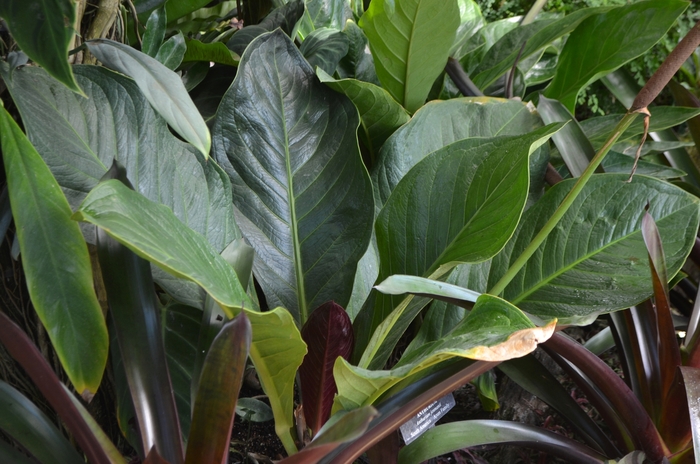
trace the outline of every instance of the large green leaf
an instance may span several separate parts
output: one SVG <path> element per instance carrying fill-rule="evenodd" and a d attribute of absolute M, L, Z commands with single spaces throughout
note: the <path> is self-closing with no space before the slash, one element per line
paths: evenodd
<path fill-rule="evenodd" d="M 300 50 L 313 69 L 319 68 L 330 74 L 334 73 L 341 59 L 347 54 L 349 47 L 349 40 L 347 36 L 339 31 L 328 28 L 319 28 L 310 33 L 301 45 Z"/>
<path fill-rule="evenodd" d="M 168 207 L 151 201 L 142 195 L 130 189 L 117 180 L 110 180 L 100 184 L 90 192 L 74 215 L 75 219 L 92 223 L 100 227 L 140 256 L 154 263 L 171 274 L 196 282 L 224 307 L 229 309 L 227 313 L 231 318 L 235 312 L 230 308 L 253 307 L 240 283 L 232 267 L 209 245 L 204 237 L 183 224 Z"/>
<path fill-rule="evenodd" d="M 167 270 L 195 282 L 204 288 L 222 307 L 228 317 L 233 317 L 243 308 L 252 308 L 253 304 L 241 286 L 233 268 L 225 259 L 214 251 L 204 238 L 179 222 L 168 208 L 151 202 L 114 179 L 100 184 L 91 192 L 74 216 L 83 220 L 88 220 L 104 229 L 135 252 Z M 276 430 L 288 452 L 292 454 L 296 449 L 290 432 L 293 422 L 294 378 L 306 352 L 306 347 L 290 313 L 282 308 L 277 308 L 273 311 L 262 313 L 245 310 L 253 328 L 253 339 L 250 354 L 262 384 L 269 398 L 275 417 Z"/>
<path fill-rule="evenodd" d="M 301 37 L 305 39 L 310 33 L 319 28 L 325 27 L 339 31 L 344 28 L 347 20 L 353 18 L 352 12 L 348 0 L 305 0 L 305 11 L 299 26 L 299 33 Z"/>
<path fill-rule="evenodd" d="M 99 387 L 107 360 L 108 340 L 106 324 L 93 288 L 92 271 L 87 247 L 79 228 L 70 218 L 71 212 L 68 202 L 50 171 L 30 142 L 0 103 L 0 145 L 2 149 L 9 195 L 30 296 L 35 309 L 69 378 L 79 393 L 91 397 Z"/>
<path fill-rule="evenodd" d="M 362 30 L 355 22 L 348 20 L 342 33 L 347 36 L 349 41 L 349 49 L 347 54 L 341 61 L 337 70 L 338 73 L 341 78 L 352 78 L 377 85 L 380 84 L 377 76 L 373 58 L 369 46 L 369 42 L 366 36 Z"/>
<path fill-rule="evenodd" d="M 183 62 L 201 61 L 218 63 L 230 66 L 237 66 L 239 62 L 239 57 L 230 51 L 224 44 L 220 42 L 204 43 L 200 41 L 192 39 L 193 40 L 186 40 L 187 49 L 183 57 Z"/>
<path fill-rule="evenodd" d="M 523 356 L 533 351 L 539 343 L 547 340 L 553 334 L 556 322 L 554 321 L 543 327 L 535 327 L 525 314 L 511 304 L 495 296 L 484 294 L 478 298 L 473 309 L 453 331 L 442 338 L 426 345 L 404 357 L 390 370 L 369 370 L 351 365 L 341 357 L 337 360 L 334 369 L 334 374 L 338 390 L 334 405 L 334 411 L 343 409 L 348 410 L 373 403 L 385 392 L 404 379 L 455 356 L 478 360 L 493 361 L 501 361 Z"/>
<path fill-rule="evenodd" d="M 357 263 L 367 248 L 370 239 L 373 215 L 371 183 L 359 154 L 356 136 L 358 122 L 357 111 L 349 100 L 321 84 L 289 38 L 281 30 L 259 37 L 249 46 L 243 56 L 234 82 L 220 104 L 214 128 L 214 156 L 230 176 L 233 186 L 237 221 L 256 252 L 254 272 L 271 306 L 280 305 L 289 309 L 302 324 L 312 309 L 331 299 L 344 306 L 350 297 Z"/>
<path fill-rule="evenodd" d="M 84 460 L 48 417 L 33 403 L 18 391 L 7 383 L 0 381 L 0 428 L 12 437 L 43 464 L 82 464 Z"/>
<path fill-rule="evenodd" d="M 473 82 L 479 89 L 484 89 L 492 84 L 501 76 L 512 68 L 516 60 L 520 62 L 533 55 L 555 40 L 569 33 L 590 16 L 608 11 L 612 7 L 603 7 L 599 8 L 585 8 L 574 12 L 560 19 L 547 19 L 536 21 L 530 24 L 515 28 L 502 37 L 489 49 L 484 58 L 474 72 Z"/>
<path fill-rule="evenodd" d="M 161 6 L 150 13 L 146 26 L 146 30 L 143 36 L 141 51 L 150 56 L 155 58 L 164 40 L 165 36 L 167 20 L 166 16 L 165 7 Z"/>
<path fill-rule="evenodd" d="M 408 171 L 421 160 L 429 154 L 459 140 L 474 137 L 494 137 L 502 135 L 515 135 L 524 134 L 537 128 L 541 123 L 528 106 L 516 101 L 493 98 L 473 97 L 444 101 L 430 102 L 414 115 L 410 122 L 399 129 L 387 140 L 380 153 L 380 159 L 372 174 L 376 190 L 375 195 L 378 202 L 384 204 L 394 188 Z"/>
<path fill-rule="evenodd" d="M 207 126 L 188 95 L 180 77 L 157 60 L 129 46 L 109 40 L 104 39 L 86 42 L 89 49 L 105 66 L 132 77 L 139 87 L 143 94 L 153 107 L 168 123 L 174 130 L 201 152 L 204 156 L 208 158 L 211 145 L 211 137 Z M 173 39 L 179 36 L 179 41 L 175 41 L 171 47 L 178 47 L 178 42 L 181 42 L 179 57 L 180 62 L 185 52 L 184 38 L 180 34 L 173 37 L 159 49 L 157 57 L 160 57 L 162 49 Z"/>
<path fill-rule="evenodd" d="M 412 114 L 424 103 L 435 80 L 443 70 L 460 22 L 457 0 L 374 0 L 358 23 L 368 36 L 375 63 L 377 74 L 384 88 Z"/>
<path fill-rule="evenodd" d="M 295 423 L 293 415 L 294 411 L 294 385 L 297 372 L 307 351 L 306 345 L 302 339 L 294 319 L 291 314 L 282 308 L 277 308 L 272 311 L 261 313 L 245 311 L 253 326 L 253 339 L 250 351 L 250 356 L 254 364 L 264 390 L 268 396 L 275 420 L 275 429 L 289 455 L 296 453 L 296 447 L 292 432 Z"/>
<path fill-rule="evenodd" d="M 591 17 L 584 21 L 570 35 L 563 49 L 558 62 L 556 75 L 544 94 L 548 97 L 559 100 L 573 113 L 579 91 L 587 85 L 612 71 L 645 52 L 661 39 L 678 17 L 688 7 L 688 2 L 681 0 L 649 0 L 628 5 Z"/>
<path fill-rule="evenodd" d="M 380 281 L 394 274 L 404 274 L 427 277 L 437 272 L 444 274 L 446 270 L 461 262 L 480 262 L 494 256 L 505 244 L 515 229 L 527 199 L 529 178 L 529 155 L 553 135 L 562 125 L 546 126 L 525 136 L 463 139 L 437 151 L 416 165 L 400 182 L 379 214 L 375 228 L 380 259 Z M 398 334 L 415 315 L 416 306 L 411 312 L 398 307 L 404 298 L 377 294 L 368 329 L 361 325 L 361 330 L 375 331 L 360 361 L 361 366 L 381 367 L 389 355 Z M 400 317 L 403 321 L 395 327 Z"/>
<path fill-rule="evenodd" d="M 47 70 L 47 72 L 74 92 L 83 94 L 74 77 L 68 61 L 68 52 L 76 32 L 74 28 L 76 4 L 70 0 L 30 0 L 26 2 L 18 2 L 14 0 L 0 0 L 0 16 L 5 20 L 14 38 L 24 53 Z"/>
<path fill-rule="evenodd" d="M 700 109 L 694 108 L 658 106 L 649 109 L 651 114 L 650 121 L 649 132 L 656 132 L 676 126 L 689 119 L 700 115 Z M 585 134 L 596 149 L 600 148 L 605 142 L 616 126 L 624 116 L 623 114 L 610 114 L 584 120 L 580 124 Z M 644 133 L 643 119 L 638 117 L 620 137 L 619 141 L 624 141 Z"/>
<path fill-rule="evenodd" d="M 180 0 L 176 1 L 170 1 L 164 2 L 168 21 L 175 21 L 205 6 L 211 2 L 204 0 Z M 152 0 L 145 0 L 146 3 L 156 3 Z M 138 13 L 142 12 L 137 9 Z"/>
<path fill-rule="evenodd" d="M 360 114 L 361 124 L 359 134 L 365 145 L 375 157 L 384 143 L 390 135 L 400 127 L 409 121 L 410 117 L 404 108 L 396 102 L 386 90 L 374 84 L 354 79 L 344 79 L 336 80 L 322 70 L 318 70 L 317 73 L 320 80 L 334 90 L 345 94 L 356 106 Z"/>
<path fill-rule="evenodd" d="M 614 462 L 605 460 L 605 456 L 565 436 L 542 428 L 510 421 L 486 420 L 469 420 L 444 424 L 429 430 L 414 442 L 402 449 L 399 456 L 401 464 L 419 464 L 436 456 L 464 448 L 491 444 L 516 445 L 528 447 L 559 457 L 565 462 L 594 463 Z"/>
<path fill-rule="evenodd" d="M 101 67 L 77 66 L 75 71 L 78 82 L 85 88 L 88 99 L 74 95 L 40 69 L 32 67 L 15 69 L 11 83 L 7 78 L 8 87 L 19 110 L 30 139 L 47 164 L 66 195 L 72 208 L 77 208 L 115 159 L 126 167 L 128 177 L 136 189 L 150 199 L 167 205 L 180 220 L 194 230 L 206 236 L 210 244 L 218 251 L 240 236 L 231 209 L 231 189 L 228 177 L 213 160 L 207 161 L 195 150 L 172 135 L 164 121 L 154 112 L 133 81 Z M 159 271 L 155 279 L 180 302 L 202 308 L 203 299 L 196 285 L 176 279 Z M 89 242 L 94 242 L 94 228 L 83 226 L 83 232 Z M 7 70 L 0 65 L 0 71 L 6 76 Z"/>
<path fill-rule="evenodd" d="M 579 177 L 585 170 L 595 155 L 595 150 L 583 131 L 579 124 L 563 104 L 558 101 L 550 99 L 540 95 L 537 109 L 542 119 L 546 124 L 556 122 L 567 122 L 567 125 L 552 138 L 566 166 L 573 177 Z"/>
<path fill-rule="evenodd" d="M 632 183 L 626 183 L 626 175 L 602 174 L 593 176 L 556 228 L 504 291 L 505 298 L 529 313 L 542 317 L 574 318 L 591 316 L 598 313 L 612 311 L 635 305 L 653 294 L 646 252 L 641 233 L 641 223 L 646 203 L 650 203 L 649 212 L 656 221 L 664 246 L 669 275 L 673 277 L 683 264 L 693 244 L 700 219 L 700 200 L 667 182 L 636 175 Z M 573 185 L 573 179 L 556 185 L 533 207 L 527 211 L 513 237 L 501 253 L 495 257 L 490 265 L 488 285 L 492 286 L 503 274 L 561 202 Z"/>
<path fill-rule="evenodd" d="M 467 53 L 469 49 L 468 42 L 471 37 L 480 29 L 484 26 L 485 22 L 479 6 L 474 0 L 458 0 L 460 24 L 456 32 L 455 39 L 450 52 L 450 56 L 459 59 Z"/>

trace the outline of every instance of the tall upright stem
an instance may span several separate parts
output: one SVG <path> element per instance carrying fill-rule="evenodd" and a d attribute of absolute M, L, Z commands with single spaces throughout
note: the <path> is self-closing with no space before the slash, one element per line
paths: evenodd
<path fill-rule="evenodd" d="M 675 48 L 664 61 L 637 96 L 629 110 L 618 124 L 604 145 L 597 153 L 571 190 L 554 213 L 523 252 L 510 267 L 502 278 L 488 292 L 495 295 L 502 293 L 507 286 L 524 266 L 566 213 L 612 146 L 640 113 L 648 115 L 647 107 L 658 95 L 682 65 L 700 44 L 700 20 Z M 537 5 L 537 1 L 533 8 Z"/>

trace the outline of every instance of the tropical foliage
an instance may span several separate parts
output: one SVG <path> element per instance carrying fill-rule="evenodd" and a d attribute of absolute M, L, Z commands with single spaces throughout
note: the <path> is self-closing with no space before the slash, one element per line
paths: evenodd
<path fill-rule="evenodd" d="M 14 235 L 32 302 L 74 391 L 88 402 L 113 377 L 120 427 L 143 462 L 225 462 L 247 358 L 252 362 L 288 457 L 281 462 L 353 462 L 362 452 L 413 463 L 456 449 L 488 443 L 525 443 L 574 462 L 693 461 L 693 443 L 700 435 L 687 406 L 698 398 L 698 316 L 676 322 L 671 316 L 672 287 L 685 278 L 700 223 L 700 172 L 671 129 L 700 115 L 690 76 L 697 75 L 697 60 L 684 65 L 685 85 L 673 83 L 680 105 L 649 107 L 631 102 L 639 90 L 619 68 L 646 53 L 675 26 L 690 4 L 684 0 L 652 0 L 579 9 L 566 15 L 540 14 L 541 1 L 521 20 L 486 21 L 474 0 L 372 0 L 170 1 L 101 2 L 93 11 L 67 0 L 0 1 L 2 32 L 0 143 L 7 178 L 5 214 L 14 220 Z M 435 399 L 499 365 L 503 372 L 569 417 L 586 444 L 511 422 L 462 422 L 440 426 L 399 451 L 397 444 L 374 446 Z M 21 330 L 0 312 L 0 340 L 47 397 L 90 462 L 126 461 L 71 392 L 65 389 Z M 80 462 L 83 458 L 29 399 L 2 381 L 0 395 L 11 414 L 0 414 L 0 427 L 18 446 L 0 439 L 0 456 L 30 463 L 20 449 L 41 462 Z M 570 325 L 586 325 L 611 313 L 610 334 L 625 351 L 625 382 L 585 348 L 557 332 Z M 530 354 L 541 344 L 589 396 L 613 433 L 607 437 Z M 600 78 L 630 111 L 579 121 L 573 118 L 580 93 Z M 250 419 L 256 406 L 248 401 L 237 410 Z M 687 331 L 686 342 L 679 348 L 674 324 Z M 686 58 L 662 65 L 673 74 Z M 62 452 L 58 461 L 44 455 L 53 448 Z M 637 150 L 649 131 L 656 139 Z M 477 383 L 486 394 L 489 376 Z"/>

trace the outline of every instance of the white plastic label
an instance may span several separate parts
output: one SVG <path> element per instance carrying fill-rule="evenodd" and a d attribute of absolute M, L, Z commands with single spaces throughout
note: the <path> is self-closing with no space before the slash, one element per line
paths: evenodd
<path fill-rule="evenodd" d="M 434 426 L 437 421 L 441 418 L 451 409 L 455 406 L 455 399 L 451 393 L 432 403 L 422 410 L 418 412 L 415 416 L 401 426 L 400 430 L 405 443 L 408 444 L 415 440 L 426 431 Z"/>

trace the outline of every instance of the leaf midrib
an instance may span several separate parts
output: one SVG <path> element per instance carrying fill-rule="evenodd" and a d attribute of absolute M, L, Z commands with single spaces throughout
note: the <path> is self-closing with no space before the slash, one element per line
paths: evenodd
<path fill-rule="evenodd" d="M 565 266 L 543 279 L 536 285 L 532 287 L 527 291 L 519 294 L 511 300 L 509 300 L 512 304 L 517 305 L 526 298 L 534 293 L 541 288 L 548 284 L 553 280 L 564 274 L 590 258 L 602 252 L 608 248 L 632 237 L 637 234 L 641 234 L 641 228 L 636 228 L 634 232 L 625 235 L 608 243 L 602 247 L 598 248 L 594 251 L 581 256 L 580 258 Z M 685 209 L 688 205 L 686 205 L 666 216 L 660 219 L 656 222 L 664 220 L 673 215 Z"/>
<path fill-rule="evenodd" d="M 290 212 L 290 226 L 292 234 L 293 257 L 295 273 L 295 277 L 297 284 L 297 302 L 299 306 L 299 312 L 300 324 L 303 326 L 308 317 L 308 310 L 306 301 L 304 277 L 301 262 L 301 246 L 299 241 L 298 222 L 296 214 L 293 179 L 289 147 L 289 134 L 286 122 L 286 118 L 284 102 L 280 76 L 282 72 L 279 67 L 277 61 L 277 55 L 275 54 L 273 60 L 276 72 L 278 77 L 276 81 L 279 99 L 281 115 L 281 122 L 284 135 L 285 165 L 287 177 L 287 195 Z"/>

